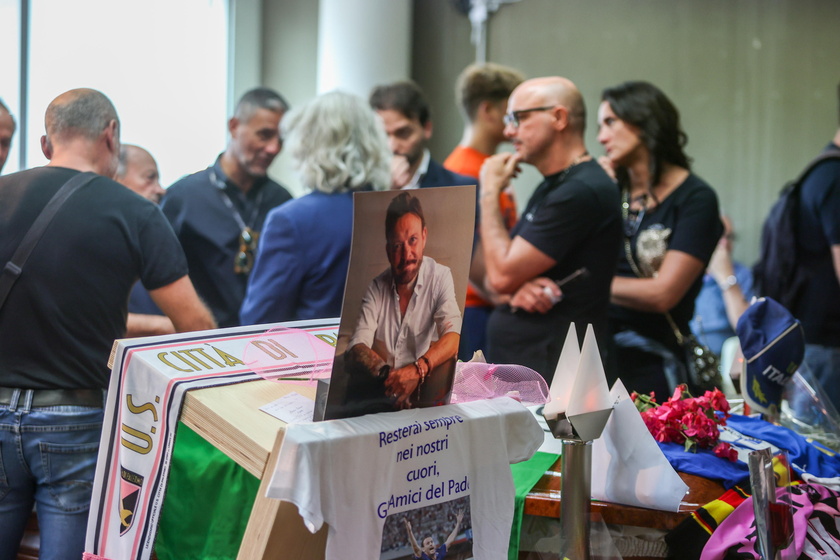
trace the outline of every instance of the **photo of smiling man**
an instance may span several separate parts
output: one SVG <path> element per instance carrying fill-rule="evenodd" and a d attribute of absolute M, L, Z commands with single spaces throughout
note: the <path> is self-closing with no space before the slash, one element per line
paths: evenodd
<path fill-rule="evenodd" d="M 424 254 L 428 232 L 420 200 L 407 192 L 401 192 L 390 202 L 385 219 L 386 252 L 390 266 L 371 282 L 363 299 L 361 312 L 345 358 L 346 367 L 381 382 L 385 396 L 393 401 L 393 409 L 409 408 L 417 404 L 420 386 L 438 365 L 455 358 L 460 340 L 461 314 L 456 299 L 451 270 Z"/>
<path fill-rule="evenodd" d="M 460 336 L 472 239 L 474 187 L 447 187 L 398 192 L 358 193 L 354 198 L 354 228 L 350 264 L 326 417 L 335 418 L 445 404 L 451 390 Z M 423 209 L 435 208 L 432 216 Z"/>

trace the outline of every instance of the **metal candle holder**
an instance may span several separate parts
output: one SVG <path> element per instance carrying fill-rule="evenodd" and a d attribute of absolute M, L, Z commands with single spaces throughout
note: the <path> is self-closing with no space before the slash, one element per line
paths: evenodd
<path fill-rule="evenodd" d="M 569 417 L 564 413 L 560 413 L 557 418 L 546 421 L 554 437 L 562 441 L 561 470 L 561 558 L 568 558 L 572 560 L 590 560 L 591 507 L 592 441 L 600 437 L 612 411 L 612 407 L 608 409 L 585 413 Z"/>

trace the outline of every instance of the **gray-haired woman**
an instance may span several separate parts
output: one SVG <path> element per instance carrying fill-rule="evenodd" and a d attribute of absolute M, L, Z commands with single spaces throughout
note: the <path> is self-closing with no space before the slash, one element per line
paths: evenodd
<path fill-rule="evenodd" d="M 304 186 L 313 192 L 277 207 L 268 214 L 259 243 L 256 259 L 241 312 L 242 325 L 249 324 L 340 316 L 349 258 L 353 213 L 352 192 L 364 190 L 384 190 L 389 186 L 391 156 L 385 135 L 369 105 L 358 96 L 338 91 L 321 95 L 285 116 L 281 125 L 284 137 Z"/>

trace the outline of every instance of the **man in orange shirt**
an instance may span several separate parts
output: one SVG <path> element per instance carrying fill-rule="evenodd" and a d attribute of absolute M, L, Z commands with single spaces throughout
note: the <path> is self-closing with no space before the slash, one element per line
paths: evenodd
<path fill-rule="evenodd" d="M 456 99 L 465 121 L 464 132 L 460 143 L 444 162 L 444 167 L 451 171 L 478 179 L 482 164 L 487 158 L 495 153 L 499 145 L 505 141 L 503 117 L 507 111 L 508 98 L 512 92 L 524 79 L 521 73 L 511 68 L 491 63 L 480 65 L 470 65 L 461 72 L 456 84 Z M 490 295 L 485 291 L 483 283 L 484 275 L 483 253 L 477 243 L 473 257 L 458 358 L 467 362 L 476 350 L 486 350 L 486 330 L 487 320 L 494 306 Z M 499 196 L 499 203 L 506 227 L 509 231 L 517 221 L 516 205 L 510 190 L 503 190 Z"/>

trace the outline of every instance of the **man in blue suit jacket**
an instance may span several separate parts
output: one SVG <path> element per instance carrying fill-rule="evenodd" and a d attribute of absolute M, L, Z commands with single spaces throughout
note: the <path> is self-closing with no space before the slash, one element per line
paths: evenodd
<path fill-rule="evenodd" d="M 411 81 L 404 81 L 375 87 L 370 96 L 370 104 L 381 118 L 388 138 L 390 148 L 394 155 L 391 166 L 392 189 L 405 189 L 476 184 L 476 179 L 451 172 L 435 161 L 431 159 L 427 144 L 432 135 L 432 124 L 429 105 L 422 91 L 417 84 Z"/>

